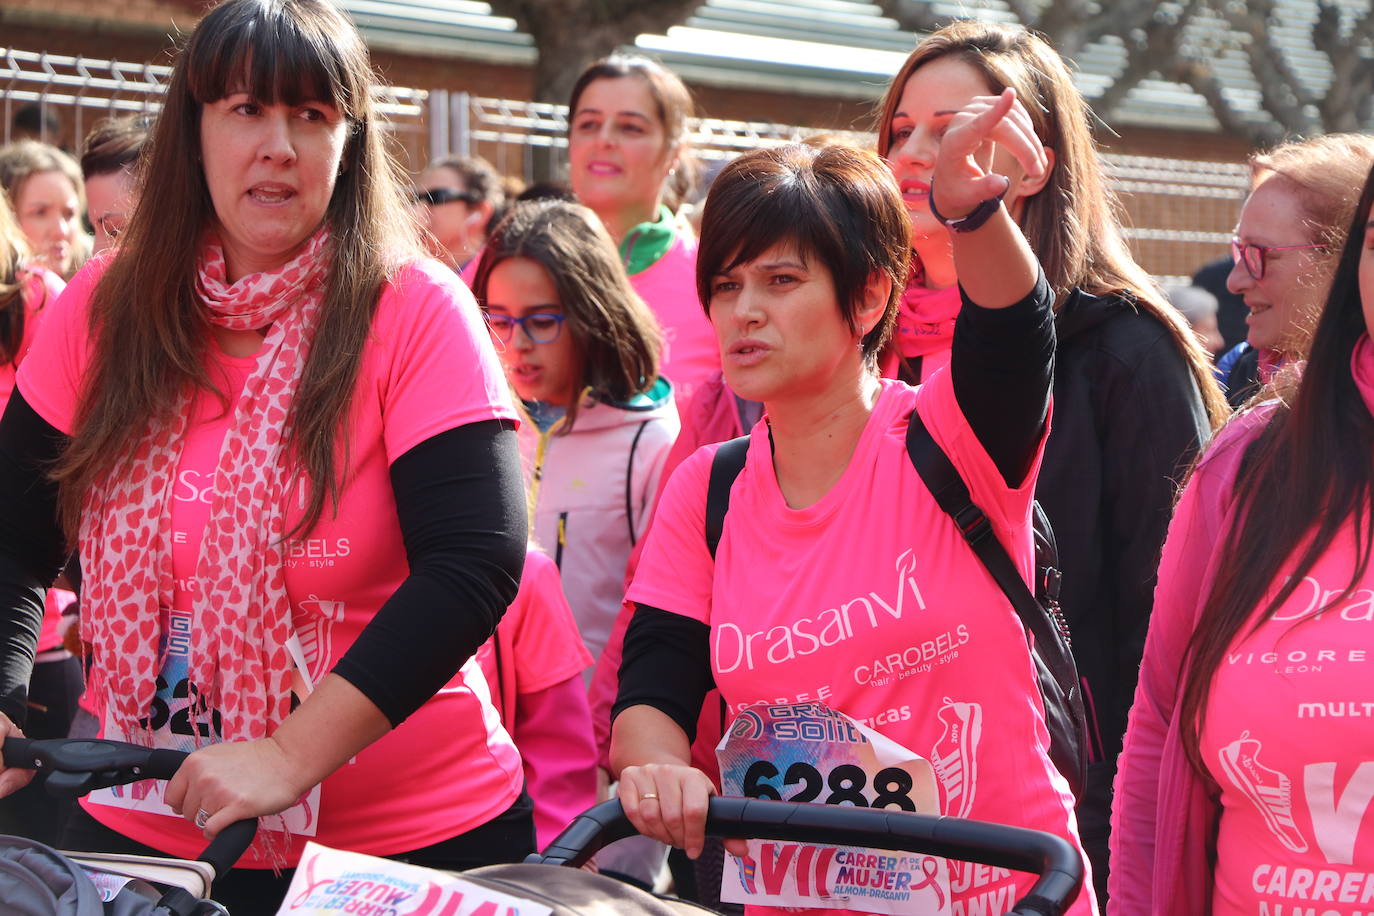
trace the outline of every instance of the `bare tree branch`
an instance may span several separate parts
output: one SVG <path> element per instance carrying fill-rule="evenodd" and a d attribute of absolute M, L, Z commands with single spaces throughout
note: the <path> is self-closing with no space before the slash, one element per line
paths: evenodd
<path fill-rule="evenodd" d="M 1201 0 L 1189 0 L 1182 9 L 1172 15 L 1158 7 L 1143 25 L 1125 38 L 1127 61 L 1123 71 L 1094 102 L 1097 111 L 1104 118 L 1111 117 L 1130 92 L 1143 80 L 1155 74 L 1161 74 L 1176 65 L 1183 33 L 1201 5 Z"/>
<path fill-rule="evenodd" d="M 1280 139 L 1284 131 L 1275 123 L 1248 119 L 1236 110 L 1224 93 L 1224 87 L 1209 63 L 1197 58 L 1180 58 L 1175 66 L 1166 76 L 1189 87 L 1205 100 L 1224 132 L 1246 137 L 1255 145 L 1266 145 Z"/>
<path fill-rule="evenodd" d="M 1304 108 L 1317 102 L 1304 86 L 1282 49 L 1274 39 L 1274 31 L 1271 27 L 1275 22 L 1273 0 L 1252 0 L 1247 4 L 1225 3 L 1223 8 L 1233 29 L 1248 37 L 1244 50 L 1251 73 L 1260 89 L 1263 108 L 1286 130 L 1301 134 L 1312 133 L 1317 126 Z"/>
<path fill-rule="evenodd" d="M 1322 0 L 1312 34 L 1314 47 L 1329 58 L 1333 71 L 1332 79 L 1326 95 L 1318 104 L 1323 128 L 1329 131 L 1358 131 L 1369 119 L 1369 97 L 1374 91 L 1374 61 L 1364 55 L 1363 48 L 1374 40 L 1374 9 L 1367 9 L 1353 24 L 1349 38 L 1341 38 L 1341 10 L 1336 4 Z"/>
<path fill-rule="evenodd" d="M 929 0 L 876 0 L 877 4 L 884 16 L 895 20 L 903 30 L 926 34 L 935 30 L 950 21 L 948 17 L 937 16 L 934 12 L 933 5 Z M 1011 0 L 1012 5 L 1024 5 L 1023 0 Z"/>

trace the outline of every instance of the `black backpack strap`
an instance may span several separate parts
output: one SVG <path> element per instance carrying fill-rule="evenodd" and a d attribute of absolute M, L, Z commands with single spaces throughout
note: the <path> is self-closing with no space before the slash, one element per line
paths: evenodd
<path fill-rule="evenodd" d="M 630 543 L 632 547 L 636 545 L 637 537 L 635 526 L 635 519 L 633 485 L 634 460 L 638 444 L 643 433 L 649 422 L 645 420 L 640 423 L 632 441 L 628 459 L 626 464 L 625 485 L 625 498 L 626 516 Z"/>
<path fill-rule="evenodd" d="M 705 521 L 705 538 L 710 554 L 714 558 L 723 530 L 724 519 L 729 507 L 730 491 L 733 483 L 745 465 L 750 438 L 748 434 L 728 441 L 720 446 L 713 457 L 707 490 Z"/>
<path fill-rule="evenodd" d="M 913 465 L 941 508 L 952 518 L 963 536 L 1010 602 L 1024 626 L 1032 636 L 1037 650 L 1064 691 L 1077 686 L 1076 666 L 1057 649 L 1068 646 L 1067 628 L 1061 624 L 1057 634 L 1051 629 L 1050 614 L 1039 602 L 1023 580 L 1014 563 L 997 537 L 987 516 L 973 501 L 967 486 L 946 454 L 935 441 L 917 411 L 912 411 L 907 434 L 907 449 Z"/>

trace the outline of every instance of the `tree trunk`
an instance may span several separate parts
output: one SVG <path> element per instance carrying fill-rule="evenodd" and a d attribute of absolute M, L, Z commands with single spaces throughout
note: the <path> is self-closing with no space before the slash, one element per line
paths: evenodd
<path fill-rule="evenodd" d="M 494 12 L 514 18 L 519 28 L 533 38 L 538 54 L 534 72 L 534 101 L 566 105 L 577 78 L 588 65 L 625 45 L 631 44 L 640 33 L 661 33 L 684 19 L 702 0 L 490 0 Z M 563 155 L 553 146 L 534 146 L 532 167 L 535 180 L 555 180 L 561 177 Z"/>

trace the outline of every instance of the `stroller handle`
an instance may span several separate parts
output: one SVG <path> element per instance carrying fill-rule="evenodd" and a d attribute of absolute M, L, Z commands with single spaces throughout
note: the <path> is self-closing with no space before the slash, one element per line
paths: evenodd
<path fill-rule="evenodd" d="M 1 752 L 6 767 L 30 768 L 45 774 L 49 793 L 56 795 L 83 795 L 94 789 L 127 784 L 148 778 L 164 780 L 172 778 L 189 755 L 182 751 L 149 748 L 123 742 L 98 739 L 69 739 L 35 740 L 11 737 L 4 740 Z M 257 829 L 257 819 L 247 819 L 224 827 L 197 859 L 210 864 L 217 876 L 225 874 L 251 846 Z"/>
<path fill-rule="evenodd" d="M 1011 916 L 1060 916 L 1080 892 L 1085 872 L 1080 854 L 1063 838 L 1044 832 L 986 822 L 885 810 L 731 797 L 712 797 L 709 802 L 706 831 L 709 835 L 784 840 L 907 851 L 979 863 L 1039 875 L 1038 880 L 1010 912 Z M 598 805 L 576 818 L 542 853 L 528 857 L 526 863 L 580 867 L 606 844 L 637 834 L 618 801 L 613 799 Z"/>

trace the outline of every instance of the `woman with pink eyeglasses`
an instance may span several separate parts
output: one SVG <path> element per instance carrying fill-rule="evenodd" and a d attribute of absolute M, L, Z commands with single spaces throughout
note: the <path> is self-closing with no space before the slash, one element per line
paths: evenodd
<path fill-rule="evenodd" d="M 1354 133 L 1329 135 L 1287 143 L 1251 157 L 1251 192 L 1243 206 L 1232 245 L 1234 266 L 1227 280 L 1228 289 L 1243 297 L 1249 311 L 1247 338 L 1220 358 L 1216 372 L 1232 406 L 1238 407 L 1258 392 L 1285 360 L 1301 355 L 1309 344 L 1338 252 L 1337 239 L 1349 218 L 1362 175 L 1374 158 L 1374 137 Z"/>

